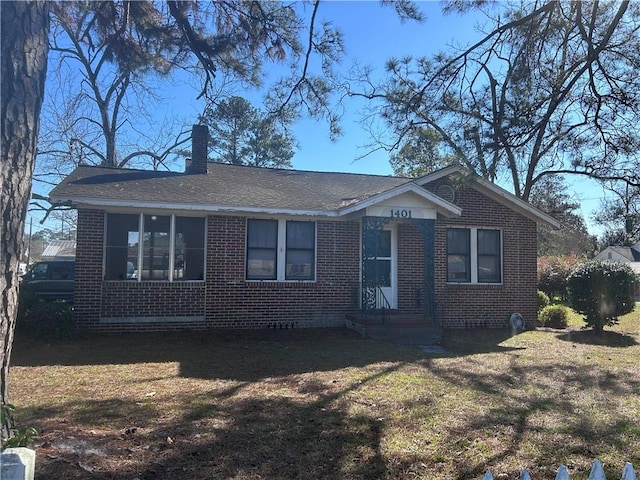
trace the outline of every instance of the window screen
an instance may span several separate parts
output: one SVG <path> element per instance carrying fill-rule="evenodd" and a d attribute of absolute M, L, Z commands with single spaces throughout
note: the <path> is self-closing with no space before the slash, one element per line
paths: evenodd
<path fill-rule="evenodd" d="M 470 265 L 470 231 L 467 229 L 461 229 L 453 228 L 447 230 L 447 260 L 448 282 L 470 282 L 471 278 L 470 274 L 471 270 Z"/>
<path fill-rule="evenodd" d="M 285 278 L 288 280 L 312 280 L 315 276 L 315 224 L 311 222 L 288 221 L 286 232 L 286 271 Z"/>
<path fill-rule="evenodd" d="M 277 254 L 278 224 L 277 220 L 249 219 L 247 226 L 247 279 L 259 280 L 277 279 Z"/>

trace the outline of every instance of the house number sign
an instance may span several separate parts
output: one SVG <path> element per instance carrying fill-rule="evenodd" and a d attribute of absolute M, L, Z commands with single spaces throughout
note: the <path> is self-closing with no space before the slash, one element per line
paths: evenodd
<path fill-rule="evenodd" d="M 367 208 L 367 215 L 371 216 L 384 217 L 399 220 L 422 219 L 432 219 L 436 217 L 435 209 L 422 207 L 413 205 L 376 205 Z"/>
<path fill-rule="evenodd" d="M 408 219 L 412 218 L 412 210 L 410 209 L 396 209 L 392 208 L 391 210 L 390 208 L 390 217 L 395 218 L 401 218 Z"/>

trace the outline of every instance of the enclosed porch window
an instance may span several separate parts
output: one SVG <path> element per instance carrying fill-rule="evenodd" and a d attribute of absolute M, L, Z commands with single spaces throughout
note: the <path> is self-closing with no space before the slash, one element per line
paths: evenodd
<path fill-rule="evenodd" d="M 205 219 L 197 217 L 183 217 L 172 215 L 168 216 L 144 214 L 116 214 L 108 213 L 106 220 L 106 237 L 104 275 L 105 280 L 124 280 L 137 281 L 158 280 L 171 281 L 204 280 L 205 262 Z"/>

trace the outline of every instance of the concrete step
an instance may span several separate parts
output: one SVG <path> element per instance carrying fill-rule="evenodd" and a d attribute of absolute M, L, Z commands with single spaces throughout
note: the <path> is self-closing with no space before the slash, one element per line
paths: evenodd
<path fill-rule="evenodd" d="M 425 322 L 424 317 L 400 318 L 400 316 L 392 316 L 382 322 L 380 318 L 372 319 L 359 317 L 347 316 L 346 327 L 358 332 L 365 337 L 377 340 L 384 340 L 407 345 L 427 345 L 440 344 L 442 341 L 442 328 L 430 322 Z"/>

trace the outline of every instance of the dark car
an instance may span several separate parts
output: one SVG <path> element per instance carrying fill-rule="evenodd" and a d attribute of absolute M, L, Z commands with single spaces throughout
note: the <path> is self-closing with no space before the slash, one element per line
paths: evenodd
<path fill-rule="evenodd" d="M 75 261 L 43 261 L 35 264 L 23 275 L 20 288 L 24 291 L 31 293 L 38 296 L 43 299 L 52 301 L 56 300 L 72 302 L 74 293 Z"/>

